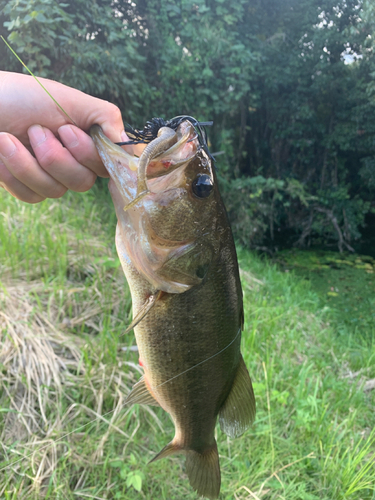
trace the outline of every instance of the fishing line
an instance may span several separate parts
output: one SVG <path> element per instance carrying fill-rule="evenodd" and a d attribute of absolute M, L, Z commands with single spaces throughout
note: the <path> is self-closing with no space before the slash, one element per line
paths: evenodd
<path fill-rule="evenodd" d="M 212 359 L 223 352 L 231 346 L 235 341 L 238 337 L 241 331 L 240 327 L 235 337 L 228 345 L 218 352 L 202 361 L 191 367 L 182 372 L 177 375 L 158 385 L 154 388 L 151 389 L 156 389 L 171 381 L 188 372 L 195 368 Z"/>
<path fill-rule="evenodd" d="M 4 467 L 0 468 L 0 472 L 1 472 L 28 458 L 29 458 L 37 452 L 39 452 L 61 441 L 72 434 L 83 429 L 89 425 L 95 423 L 97 419 L 94 419 L 89 422 L 60 437 L 53 441 L 53 443 L 49 443 L 35 450 L 29 454 L 18 459 L 9 464 Z M 154 390 L 179 377 L 214 358 L 222 353 L 232 345 L 237 339 L 241 332 L 241 328 L 240 327 L 237 333 L 233 340 L 222 349 L 213 355 L 198 363 L 178 374 L 152 388 Z M 103 415 L 99 416 L 103 419 L 115 411 L 117 409 L 113 409 Z M 138 397 L 138 401 L 143 398 L 144 392 Z M 137 397 L 130 404 L 137 404 Z M 123 407 L 128 404 L 126 402 L 121 406 Z"/>
<path fill-rule="evenodd" d="M 23 61 L 13 49 L 5 39 L 2 35 L 0 37 L 13 54 L 29 73 L 37 82 L 48 95 L 54 102 L 58 107 L 66 116 L 73 124 L 79 128 L 77 124 L 62 107 L 57 101 L 34 74 Z"/>

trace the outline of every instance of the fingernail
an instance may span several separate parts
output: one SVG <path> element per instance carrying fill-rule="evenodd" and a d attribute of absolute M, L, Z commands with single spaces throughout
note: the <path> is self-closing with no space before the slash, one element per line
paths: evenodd
<path fill-rule="evenodd" d="M 14 143 L 6 133 L 0 133 L 0 155 L 4 158 L 10 158 L 16 151 L 16 146 Z"/>
<path fill-rule="evenodd" d="M 37 146 L 46 140 L 46 135 L 43 128 L 39 125 L 33 125 L 28 129 L 28 133 L 31 145 L 33 147 Z"/>
<path fill-rule="evenodd" d="M 65 146 L 65 147 L 69 148 L 76 147 L 79 143 L 78 138 L 73 129 L 70 125 L 64 125 L 58 129 L 58 133 L 61 140 Z"/>

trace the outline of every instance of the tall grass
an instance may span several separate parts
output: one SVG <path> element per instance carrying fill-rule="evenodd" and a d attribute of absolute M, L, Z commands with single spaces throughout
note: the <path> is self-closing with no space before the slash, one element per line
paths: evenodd
<path fill-rule="evenodd" d="M 4 195 L 0 202 L 0 231 L 1 311 L 8 322 L 0 323 L 0 334 L 8 354 L 0 350 L 0 372 L 3 376 L 0 392 L 0 499 L 28 498 L 70 499 L 85 498 L 126 499 L 196 499 L 187 481 L 182 457 L 176 456 L 147 466 L 148 461 L 173 437 L 173 426 L 168 416 L 160 408 L 124 407 L 123 402 L 127 392 L 140 375 L 132 334 L 119 338 L 129 321 L 131 303 L 128 289 L 121 272 L 114 247 L 115 218 L 106 191 L 96 189 L 84 195 L 70 193 L 62 199 L 29 206 Z M 375 449 L 373 394 L 362 390 L 365 379 L 375 377 L 373 365 L 375 350 L 373 345 L 352 342 L 344 344 L 336 334 L 329 309 L 319 307 L 319 300 L 307 283 L 240 248 L 239 255 L 245 302 L 245 326 L 241 349 L 253 380 L 257 403 L 257 415 L 255 425 L 239 439 L 231 440 L 217 430 L 222 476 L 222 499 L 286 499 L 291 500 L 374 499 L 375 471 L 373 465 Z M 11 329 L 30 347 L 33 333 L 53 347 L 57 359 L 66 360 L 57 373 L 59 383 L 32 376 L 12 342 Z M 28 388 L 33 408 L 28 407 L 25 398 Z"/>

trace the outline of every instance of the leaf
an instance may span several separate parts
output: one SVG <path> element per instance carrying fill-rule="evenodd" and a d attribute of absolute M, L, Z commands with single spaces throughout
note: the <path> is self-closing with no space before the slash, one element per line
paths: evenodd
<path fill-rule="evenodd" d="M 140 475 L 137 475 L 133 476 L 133 486 L 136 491 L 140 492 L 142 488 L 142 477 Z"/>
<path fill-rule="evenodd" d="M 130 472 L 129 472 L 126 480 L 126 484 L 127 488 L 132 487 L 138 491 L 141 491 L 143 478 L 143 473 L 138 471 L 132 471 Z"/>
<path fill-rule="evenodd" d="M 125 480 L 125 479 L 129 480 L 129 471 L 127 467 L 125 466 L 123 466 L 120 471 L 120 477 Z"/>
<path fill-rule="evenodd" d="M 111 462 L 109 463 L 110 467 L 116 468 L 118 467 L 122 467 L 123 465 L 123 461 L 119 460 L 115 460 L 117 461 Z"/>
<path fill-rule="evenodd" d="M 3 23 L 4 27 L 7 27 L 9 31 L 13 29 L 15 22 L 14 20 L 10 21 L 6 21 Z"/>

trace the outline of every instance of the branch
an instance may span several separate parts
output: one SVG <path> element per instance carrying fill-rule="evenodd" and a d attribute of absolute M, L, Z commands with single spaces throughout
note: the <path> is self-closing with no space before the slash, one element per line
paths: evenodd
<path fill-rule="evenodd" d="M 331 222 L 338 235 L 339 240 L 338 245 L 340 253 L 344 252 L 343 251 L 343 245 L 345 245 L 348 250 L 352 252 L 356 252 L 354 250 L 345 240 L 336 218 L 333 213 L 333 210 L 328 209 L 316 206 L 313 209 L 321 213 L 324 213 Z"/>
<path fill-rule="evenodd" d="M 293 246 L 296 246 L 301 247 L 305 246 L 304 240 L 311 234 L 313 219 L 313 211 L 311 211 L 307 223 L 305 223 L 305 226 L 301 235 L 297 242 L 295 242 Z"/>

